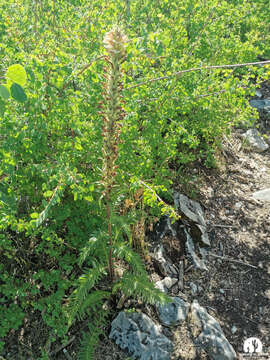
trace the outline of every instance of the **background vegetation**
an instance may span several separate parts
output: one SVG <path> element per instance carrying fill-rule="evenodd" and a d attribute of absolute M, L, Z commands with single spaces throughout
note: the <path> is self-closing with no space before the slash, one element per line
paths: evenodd
<path fill-rule="evenodd" d="M 113 232 L 117 245 L 114 254 L 135 266 L 135 274 L 144 273 L 134 252 L 128 253 L 126 245 L 131 243 L 132 228 L 145 214 L 158 216 L 169 209 L 162 202 L 160 207 L 157 195 L 170 204 L 172 183 L 182 181 L 181 175 L 184 167 L 197 160 L 208 166 L 215 166 L 215 154 L 224 136 L 235 125 L 250 125 L 258 114 L 248 105 L 248 97 L 255 93 L 256 84 L 270 75 L 265 66 L 251 66 L 228 68 L 209 68 L 209 66 L 252 62 L 270 58 L 268 1 L 210 0 L 167 1 L 138 0 L 114 1 L 22 0 L 0 1 L 0 49 L 1 57 L 0 76 L 2 85 L 8 82 L 7 71 L 11 65 L 20 64 L 26 69 L 27 79 L 23 89 L 28 98 L 22 99 L 19 95 L 8 98 L 0 97 L 0 258 L 0 348 L 3 348 L 10 331 L 20 329 L 29 314 L 38 314 L 48 332 L 48 338 L 41 339 L 42 345 L 35 358 L 46 359 L 46 341 L 65 340 L 71 324 L 64 307 L 72 293 L 83 281 L 84 268 L 96 268 L 96 259 L 103 259 L 103 266 L 107 260 L 104 252 L 97 254 L 93 246 L 86 255 L 84 249 L 96 239 L 103 239 L 95 249 L 102 249 L 102 242 L 107 246 L 106 213 L 101 200 L 102 158 L 102 120 L 100 105 L 104 100 L 104 35 L 116 24 L 120 24 L 128 38 L 127 55 L 122 76 L 125 117 L 122 124 L 117 163 L 119 167 L 112 201 L 115 213 Z M 102 308 L 108 287 L 89 305 L 91 309 Z M 107 269 L 102 268 L 92 284 L 98 283 L 101 273 L 106 279 Z M 201 68 L 196 71 L 177 73 L 192 68 Z"/>

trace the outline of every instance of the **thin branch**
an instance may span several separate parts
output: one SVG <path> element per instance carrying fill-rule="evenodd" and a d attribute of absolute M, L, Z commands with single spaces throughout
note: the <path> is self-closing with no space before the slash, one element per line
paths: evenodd
<path fill-rule="evenodd" d="M 165 203 L 162 199 L 156 192 L 155 190 L 154 190 L 148 185 L 143 181 L 139 179 L 138 180 L 138 181 L 152 192 L 156 195 L 157 200 L 162 203 Z"/>
<path fill-rule="evenodd" d="M 74 336 L 72 336 L 70 340 L 64 344 L 59 347 L 55 350 L 49 353 L 50 356 L 57 354 L 59 352 L 70 344 L 74 341 L 76 337 Z"/>
<path fill-rule="evenodd" d="M 139 179 L 137 179 L 141 185 L 145 186 L 148 189 L 153 193 L 155 194 L 156 198 L 157 201 L 165 206 L 165 207 L 170 208 L 174 216 L 180 217 L 178 213 L 173 207 L 172 205 L 168 205 L 156 192 L 154 189 L 153 189 L 143 181 Z M 133 176 L 131 174 L 127 173 L 129 176 Z"/>
<path fill-rule="evenodd" d="M 83 68 L 74 76 L 77 77 L 80 75 L 85 71 L 95 62 L 105 57 L 105 55 L 102 55 L 94 59 L 89 63 L 83 66 Z M 73 81 L 73 77 L 71 80 L 64 84 L 63 85 L 62 89 L 60 90 L 62 91 Z"/>
<path fill-rule="evenodd" d="M 105 57 L 105 55 L 102 55 L 97 58 L 93 60 L 88 64 L 85 65 L 79 72 L 76 76 L 78 77 L 80 75 L 86 70 L 95 62 Z"/>
<path fill-rule="evenodd" d="M 256 269 L 257 269 L 259 268 L 255 266 L 241 261 L 232 259 L 225 257 L 214 254 L 210 252 L 209 251 L 208 255 L 213 257 L 218 258 L 222 260 L 228 261 L 234 263 L 240 264 L 243 265 Z"/>
<path fill-rule="evenodd" d="M 185 73 L 210 69 L 234 68 L 239 67 L 250 66 L 254 65 L 254 66 L 270 64 L 270 59 L 266 61 L 257 62 L 243 63 L 235 64 L 221 65 L 205 66 L 196 68 L 192 68 L 184 70 L 179 71 L 167 76 L 164 76 L 147 80 L 131 86 L 127 87 L 126 90 L 128 90 L 149 83 L 162 80 L 169 79 L 173 77 L 181 75 Z"/>
<path fill-rule="evenodd" d="M 213 228 L 214 227 L 229 228 L 238 228 L 238 226 L 234 225 L 230 225 L 216 224 L 212 224 L 211 227 Z"/>

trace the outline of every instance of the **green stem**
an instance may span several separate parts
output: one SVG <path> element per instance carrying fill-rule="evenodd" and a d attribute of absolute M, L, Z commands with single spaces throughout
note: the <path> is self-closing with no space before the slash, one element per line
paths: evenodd
<path fill-rule="evenodd" d="M 111 280 L 112 282 L 114 279 L 114 266 L 112 252 L 113 239 L 112 238 L 111 220 L 111 216 L 110 199 L 110 195 L 108 192 L 106 195 L 106 207 L 108 223 L 108 231 L 110 248 L 109 253 L 109 272 Z"/>

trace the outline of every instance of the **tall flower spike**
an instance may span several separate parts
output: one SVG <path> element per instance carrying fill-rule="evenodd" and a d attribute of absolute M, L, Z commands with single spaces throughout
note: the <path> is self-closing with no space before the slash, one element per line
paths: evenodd
<path fill-rule="evenodd" d="M 102 155 L 103 153 L 102 182 L 104 189 L 103 193 L 106 207 L 108 226 L 108 233 L 110 241 L 109 266 L 109 272 L 112 281 L 114 277 L 114 269 L 112 253 L 113 238 L 112 237 L 112 225 L 111 221 L 112 203 L 111 196 L 112 188 L 115 182 L 116 174 L 116 162 L 118 155 L 118 146 L 121 129 L 121 122 L 124 117 L 124 111 L 122 107 L 123 101 L 121 95 L 122 86 L 121 81 L 121 77 L 122 73 L 120 67 L 126 57 L 126 47 L 127 37 L 119 27 L 115 26 L 110 32 L 106 33 L 104 40 L 104 45 L 108 53 L 108 57 L 106 59 L 107 65 L 103 72 L 107 75 L 104 76 L 105 81 L 103 85 L 104 90 L 103 94 L 103 109 L 102 113 L 103 117 L 103 129 L 102 127 L 103 142 Z"/>

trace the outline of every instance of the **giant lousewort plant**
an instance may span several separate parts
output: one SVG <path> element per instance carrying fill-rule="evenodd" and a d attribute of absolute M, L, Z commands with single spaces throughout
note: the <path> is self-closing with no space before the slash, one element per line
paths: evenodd
<path fill-rule="evenodd" d="M 112 249 L 113 241 L 112 236 L 111 211 L 111 193 L 115 180 L 117 168 L 116 162 L 118 154 L 118 144 L 121 131 L 121 122 L 125 115 L 122 105 L 123 101 L 121 95 L 122 86 L 121 79 L 121 64 L 125 61 L 126 55 L 125 45 L 127 41 L 127 37 L 119 27 L 115 26 L 110 32 L 106 33 L 104 40 L 104 45 L 108 53 L 106 59 L 107 65 L 104 70 L 104 76 L 105 80 L 103 84 L 104 86 L 102 110 L 103 122 L 103 129 L 102 133 L 103 137 L 103 145 L 102 149 L 103 161 L 102 174 L 103 172 L 102 183 L 104 188 L 103 192 L 103 196 L 105 200 L 107 214 L 108 228 L 108 233 L 110 241 L 109 266 L 109 273 L 112 280 L 114 276 L 114 270 L 112 254 Z"/>

